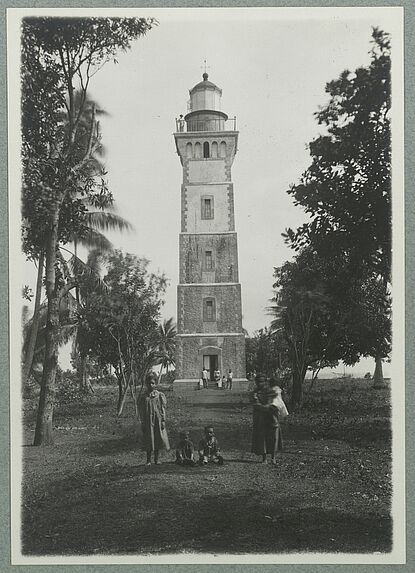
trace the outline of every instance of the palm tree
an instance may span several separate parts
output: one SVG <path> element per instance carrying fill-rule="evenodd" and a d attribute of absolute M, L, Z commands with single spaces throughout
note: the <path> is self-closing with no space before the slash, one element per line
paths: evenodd
<path fill-rule="evenodd" d="M 73 257 L 74 264 L 78 260 L 77 251 L 77 245 L 81 244 L 89 250 L 98 248 L 102 253 L 112 250 L 112 244 L 100 231 L 117 230 L 121 231 L 133 228 L 128 222 L 114 212 L 113 205 L 108 202 L 104 195 L 97 194 L 81 201 L 85 209 L 82 234 L 75 235 L 68 242 L 72 242 L 74 246 L 74 253 L 61 246 L 58 255 L 58 263 L 62 268 L 62 273 L 68 280 L 70 276 L 62 251 L 69 252 Z M 89 158 L 88 167 L 91 175 L 101 173 L 103 178 L 106 174 L 101 159 L 105 151 L 101 141 L 101 135 L 99 121 L 94 120 L 97 116 L 106 114 L 91 99 L 81 100 L 84 96 L 80 91 L 74 93 L 74 103 L 75 107 L 83 110 L 80 119 L 80 125 L 85 125 L 88 129 L 78 131 L 78 148 L 81 154 L 83 149 L 91 144 L 85 134 L 91 133 L 89 137 L 95 142 L 93 155 Z M 32 318 L 29 322 L 29 338 L 25 341 L 24 350 L 22 381 L 24 386 L 27 382 L 31 372 L 39 328 L 41 311 L 41 299 L 44 274 L 45 249 L 40 248 L 37 263 L 38 268 L 34 309 Z M 79 303 L 79 290 L 75 284 L 76 299 Z M 68 119 L 64 113 L 62 117 L 63 128 Z M 89 125 L 95 125 L 94 133 L 90 132 Z M 27 222 L 23 221 L 23 229 Z M 77 267 L 83 267 L 80 263 Z"/>
<path fill-rule="evenodd" d="M 85 215 L 86 225 L 81 237 L 73 237 L 74 252 L 61 246 L 58 260 L 61 271 L 67 282 L 74 279 L 75 281 L 76 296 L 74 300 L 78 306 L 81 304 L 79 283 L 81 278 L 90 275 L 94 282 L 100 282 L 98 264 L 99 256 L 113 249 L 113 245 L 100 230 L 114 230 L 123 231 L 132 229 L 132 225 L 114 212 L 103 209 L 99 211 L 88 211 Z M 41 297 L 44 267 L 43 262 L 44 258 L 42 252 L 39 258 L 37 283 L 33 316 L 27 324 L 23 351 L 24 357 L 23 376 L 22 383 L 26 385 L 31 373 L 35 354 L 39 355 L 39 348 L 43 347 L 37 340 L 40 333 L 42 310 Z M 89 253 L 87 263 L 83 262 L 77 255 L 77 249 L 78 243 L 88 249 Z M 69 291 L 65 293 L 65 297 L 73 298 Z M 71 255 L 69 259 L 65 259 L 63 252 Z M 78 331 L 72 323 L 72 334 Z M 81 347 L 75 342 L 75 349 Z M 61 321 L 61 328 L 66 324 Z M 85 279 L 83 288 L 85 294 Z M 62 342 L 66 339 L 62 337 Z"/>
<path fill-rule="evenodd" d="M 176 333 L 177 335 L 176 327 L 172 318 L 165 320 L 159 325 L 158 332 L 158 357 L 160 368 L 158 379 L 159 383 L 164 369 L 168 372 L 170 366 L 175 366 L 175 361 L 174 357 L 176 344 Z"/>

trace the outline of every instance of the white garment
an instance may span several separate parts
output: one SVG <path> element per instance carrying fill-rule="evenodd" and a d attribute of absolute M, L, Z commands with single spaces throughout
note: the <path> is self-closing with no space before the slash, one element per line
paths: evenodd
<path fill-rule="evenodd" d="M 273 389 L 276 391 L 276 395 L 273 399 L 271 403 L 273 405 L 278 409 L 279 417 L 283 419 L 289 415 L 288 411 L 284 402 L 281 396 L 281 390 L 278 386 Z"/>

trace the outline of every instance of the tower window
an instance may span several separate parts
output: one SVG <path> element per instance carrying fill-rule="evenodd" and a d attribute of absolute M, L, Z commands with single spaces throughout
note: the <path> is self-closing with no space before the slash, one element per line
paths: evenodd
<path fill-rule="evenodd" d="M 205 252 L 205 269 L 206 271 L 210 271 L 213 270 L 213 262 L 212 251 L 208 250 L 206 251 Z"/>
<path fill-rule="evenodd" d="M 203 156 L 204 158 L 208 158 L 210 157 L 210 153 L 209 144 L 208 142 L 204 142 L 203 147 Z"/>
<path fill-rule="evenodd" d="M 211 146 L 211 157 L 213 158 L 217 158 L 218 156 L 218 144 L 217 142 L 213 142 Z"/>
<path fill-rule="evenodd" d="M 214 212 L 213 197 L 211 196 L 205 196 L 201 198 L 201 218 L 204 219 L 213 219 L 214 217 Z"/>
<path fill-rule="evenodd" d="M 208 299 L 204 299 L 203 306 L 203 320 L 207 322 L 211 322 L 216 320 L 215 315 L 215 299 L 211 298 L 206 298 Z"/>
<path fill-rule="evenodd" d="M 193 154 L 192 149 L 192 145 L 189 141 L 186 146 L 186 154 L 187 158 L 192 158 Z"/>

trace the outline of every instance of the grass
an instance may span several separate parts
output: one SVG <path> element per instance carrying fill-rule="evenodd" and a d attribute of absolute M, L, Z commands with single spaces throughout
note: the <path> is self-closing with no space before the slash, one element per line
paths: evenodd
<path fill-rule="evenodd" d="M 214 390 L 196 392 L 183 396 L 168 392 L 168 430 L 171 443 L 175 444 L 180 429 L 188 429 L 194 441 L 198 441 L 204 424 L 213 423 L 225 457 L 224 467 L 180 468 L 173 463 L 173 453 L 164 453 L 161 465 L 147 468 L 133 414 L 133 405 L 129 403 L 122 418 L 115 417 L 116 392 L 114 388 L 100 388 L 86 401 L 59 406 L 55 415 L 55 446 L 33 448 L 34 408 L 26 402 L 23 490 L 22 533 L 23 553 L 27 555 L 135 554 L 191 552 L 216 553 L 344 552 L 389 552 L 392 542 L 390 510 L 391 486 L 391 443 L 389 389 L 373 390 L 370 382 L 361 380 L 339 381 L 318 381 L 300 413 L 289 416 L 283 427 L 285 450 L 279 455 L 277 467 L 262 465 L 250 451 L 251 409 L 247 395 Z"/>

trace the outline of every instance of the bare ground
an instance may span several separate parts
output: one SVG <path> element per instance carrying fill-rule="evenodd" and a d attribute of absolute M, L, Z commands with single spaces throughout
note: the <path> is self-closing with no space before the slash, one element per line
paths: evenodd
<path fill-rule="evenodd" d="M 173 452 L 164 452 L 159 466 L 146 467 L 131 402 L 120 420 L 115 415 L 116 390 L 112 388 L 99 388 L 86 402 L 61 405 L 55 415 L 55 445 L 51 447 L 32 447 L 34 410 L 27 406 L 25 414 L 25 430 L 22 529 L 23 552 L 27 555 L 131 554 L 193 552 L 216 553 L 345 552 L 386 552 L 391 550 L 390 485 L 390 410 L 388 389 L 374 391 L 366 381 L 338 382 L 320 382 L 301 413 L 290 416 L 283 427 L 285 447 L 275 466 L 259 464 L 256 456 L 250 453 L 251 411 L 247 395 L 216 389 L 202 390 L 183 396 L 168 392 L 168 429 L 172 446 L 176 443 L 179 429 L 188 429 L 195 444 L 201 436 L 203 425 L 213 423 L 226 460 L 224 467 L 180 468 L 173 463 Z"/>

